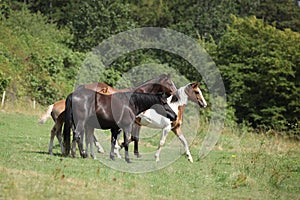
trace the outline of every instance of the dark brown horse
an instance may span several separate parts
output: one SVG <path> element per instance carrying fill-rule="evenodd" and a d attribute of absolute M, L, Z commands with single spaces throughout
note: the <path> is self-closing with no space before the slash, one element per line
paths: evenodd
<path fill-rule="evenodd" d="M 90 127 L 101 129 L 110 129 L 112 133 L 110 158 L 114 160 L 114 150 L 119 130 L 123 129 L 124 135 L 125 161 L 130 162 L 128 151 L 129 137 L 131 133 L 134 122 L 137 115 L 142 112 L 153 107 L 156 111 L 172 120 L 176 120 L 177 116 L 167 102 L 165 94 L 151 94 L 135 92 L 120 92 L 109 95 L 100 94 L 86 88 L 80 87 L 67 97 L 66 104 L 66 117 L 64 129 L 64 140 L 66 144 L 65 149 L 68 153 L 70 145 L 70 129 L 72 125 L 76 128 L 73 134 L 73 139 L 77 142 L 81 156 L 86 157 L 87 156 L 83 148 L 80 138 L 83 137 L 84 131 L 86 124 Z M 75 151 L 76 146 L 71 148 Z"/>

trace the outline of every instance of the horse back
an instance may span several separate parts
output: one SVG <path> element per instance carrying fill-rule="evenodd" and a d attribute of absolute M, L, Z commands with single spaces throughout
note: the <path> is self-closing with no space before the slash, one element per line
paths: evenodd
<path fill-rule="evenodd" d="M 113 127 L 123 128 L 131 124 L 135 116 L 135 115 L 131 114 L 133 113 L 131 108 L 126 104 L 128 104 L 128 100 L 126 96 L 117 94 L 107 95 L 97 93 L 96 95 L 96 99 L 95 103 L 96 113 L 99 125 L 100 125 L 101 129 L 109 129 Z M 122 98 L 119 97 L 124 97 Z"/>
<path fill-rule="evenodd" d="M 105 83 L 101 83 L 99 82 L 97 83 L 93 83 L 84 85 L 85 88 L 102 94 L 112 94 L 116 92 L 117 92 L 117 90 Z"/>

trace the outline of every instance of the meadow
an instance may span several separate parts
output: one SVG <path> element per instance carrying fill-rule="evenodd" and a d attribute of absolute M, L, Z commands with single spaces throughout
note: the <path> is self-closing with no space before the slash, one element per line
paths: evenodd
<path fill-rule="evenodd" d="M 100 160 L 108 158 L 108 155 L 96 153 L 98 160 L 66 157 L 62 157 L 55 138 L 54 155 L 52 156 L 47 154 L 50 132 L 54 121 L 48 120 L 43 126 L 37 123 L 39 117 L 37 113 L 27 114 L 20 112 L 10 112 L 0 111 L 0 199 L 102 199 L 203 199 L 300 199 L 300 142 L 271 134 L 265 133 L 259 134 L 244 132 L 235 128 L 225 128 L 215 147 L 205 158 L 197 160 L 198 153 L 205 133 L 204 129 L 198 128 L 196 137 L 191 141 L 190 148 L 195 163 L 189 163 L 184 155 L 169 165 L 161 169 L 145 173 L 131 173 L 118 171 L 104 165 Z M 141 154 L 154 146 L 141 141 Z M 125 166 L 142 162 L 134 158 L 132 164 L 126 164 L 124 159 L 115 161 Z M 149 163 L 155 163 L 154 154 Z M 168 139 L 175 137 L 170 133 Z M 97 132 L 97 137 L 101 133 Z M 134 147 L 130 146 L 130 151 Z"/>

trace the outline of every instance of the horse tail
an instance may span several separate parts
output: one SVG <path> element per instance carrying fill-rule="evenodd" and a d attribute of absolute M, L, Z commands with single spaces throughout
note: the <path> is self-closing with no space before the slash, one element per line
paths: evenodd
<path fill-rule="evenodd" d="M 65 122 L 63 132 L 63 143 L 65 151 L 64 153 L 66 156 L 69 155 L 70 149 L 70 137 L 71 125 L 73 121 L 72 118 L 72 93 L 67 97 L 66 101 L 65 114 Z"/>
<path fill-rule="evenodd" d="M 54 106 L 54 104 L 50 105 L 49 105 L 47 109 L 46 113 L 43 114 L 39 120 L 39 124 L 44 124 L 51 115 L 52 110 Z"/>

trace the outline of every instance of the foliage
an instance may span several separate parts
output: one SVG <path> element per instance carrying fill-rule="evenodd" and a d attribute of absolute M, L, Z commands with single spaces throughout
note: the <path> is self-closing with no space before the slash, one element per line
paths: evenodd
<path fill-rule="evenodd" d="M 49 104 L 65 96 L 66 91 L 70 91 L 70 84 L 74 80 L 67 80 L 67 77 L 72 76 L 72 70 L 69 70 L 70 66 L 75 69 L 80 60 L 80 53 L 72 52 L 65 44 L 72 36 L 65 30 L 58 30 L 54 24 L 47 24 L 45 18 L 40 14 L 30 14 L 26 9 L 21 12 L 11 11 L 9 15 L 0 22 L 1 31 L 0 45 L 2 45 L 0 56 L 0 68 L 6 76 L 13 77 L 8 88 L 11 92 L 19 97 L 28 96 L 42 104 Z"/>
<path fill-rule="evenodd" d="M 267 23 L 275 25 L 279 29 L 284 30 L 285 28 L 289 28 L 294 31 L 300 32 L 300 5 L 298 5 L 299 0 L 261 0 L 257 1 L 249 0 L 238 0 L 233 4 L 236 8 L 237 13 L 230 13 L 236 15 L 240 17 L 245 17 L 253 15 Z"/>
<path fill-rule="evenodd" d="M 190 63 L 179 56 L 163 50 L 153 49 L 140 49 L 117 58 L 110 66 L 104 67 L 98 60 L 83 61 L 85 56 L 89 59 L 87 52 L 109 37 L 118 33 L 138 27 L 160 27 L 169 28 L 180 32 L 198 41 L 220 67 L 225 80 L 229 102 L 230 119 L 237 118 L 239 122 L 257 127 L 285 129 L 289 129 L 297 133 L 299 128 L 299 35 L 293 31 L 300 31 L 300 7 L 295 0 L 262 0 L 258 1 L 244 0 L 192 0 L 188 1 L 174 0 L 143 0 L 109 1 L 53 0 L 49 1 L 37 0 L 0 0 L 0 64 L 2 87 L 10 80 L 7 89 L 9 98 L 14 99 L 28 97 L 34 99 L 43 104 L 48 104 L 65 96 L 72 91 L 74 84 L 80 84 L 98 81 L 104 81 L 114 86 L 121 80 L 125 80 L 124 75 L 133 72 L 136 67 L 154 63 L 167 68 L 171 67 L 191 81 L 201 81 L 202 77 Z M 213 63 L 202 59 L 201 65 L 207 70 Z M 171 44 L 164 44 L 170 46 L 177 50 L 184 50 Z M 247 17 L 254 15 L 263 21 L 256 20 Z M 231 14 L 244 19 L 229 18 Z M 127 80 L 124 85 L 132 85 Z M 158 72 L 162 70 L 155 68 Z"/>
<path fill-rule="evenodd" d="M 1 92 L 5 91 L 9 84 L 11 80 L 11 77 L 6 77 L 3 72 L 0 71 L 0 92 Z"/>
<path fill-rule="evenodd" d="M 300 64 L 299 60 L 300 44 L 300 34 L 289 30 L 281 31 L 272 26 L 266 24 L 254 17 L 244 19 L 233 17 L 233 22 L 228 28 L 226 34 L 222 37 L 218 47 L 217 63 L 219 64 L 226 86 L 227 91 L 230 104 L 236 109 L 236 115 L 239 121 L 246 120 L 256 127 L 260 125 L 265 125 L 272 128 L 278 128 L 283 129 L 288 128 L 292 124 L 299 124 L 300 109 L 299 100 L 299 83 Z"/>
<path fill-rule="evenodd" d="M 75 2 L 71 1 L 69 5 L 65 8 L 64 12 L 67 13 L 64 17 L 63 21 L 66 21 L 66 25 L 74 36 L 72 48 L 81 51 L 90 51 L 91 49 L 110 36 L 126 30 L 130 29 L 134 27 L 134 21 L 130 18 L 129 13 L 129 8 L 127 4 L 124 4 L 119 1 L 97 1 L 89 0 L 87 1 L 79 2 Z"/>

